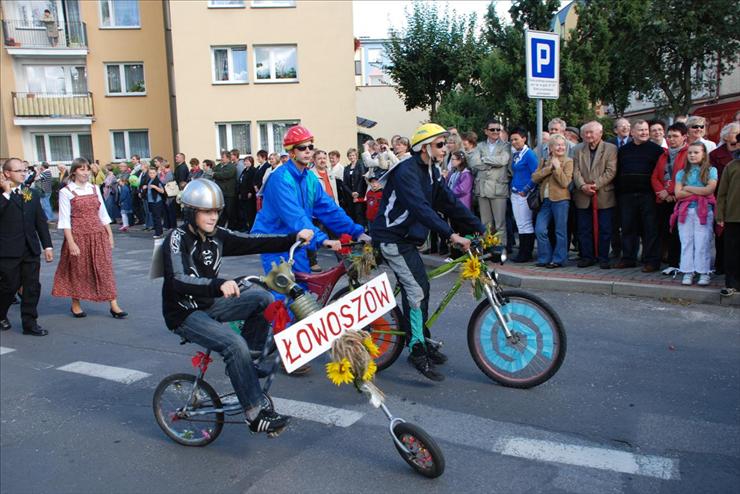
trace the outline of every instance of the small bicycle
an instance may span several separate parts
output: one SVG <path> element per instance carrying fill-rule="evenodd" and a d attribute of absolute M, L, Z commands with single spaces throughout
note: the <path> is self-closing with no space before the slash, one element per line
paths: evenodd
<path fill-rule="evenodd" d="M 204 378 L 211 360 L 210 351 L 198 352 L 191 362 L 198 371 L 196 375 L 180 373 L 171 375 L 163 379 L 156 388 L 153 398 L 153 409 L 157 423 L 167 436 L 181 445 L 200 447 L 208 445 L 220 435 L 225 423 L 244 423 L 244 419 L 226 420 L 226 416 L 243 415 L 243 410 L 234 392 L 219 394 Z M 378 406 L 389 420 L 389 430 L 396 449 L 405 461 L 417 472 L 429 478 L 436 478 L 444 473 L 445 463 L 443 453 L 432 437 L 420 427 L 393 415 L 382 401 Z M 245 276 L 237 279 L 241 289 L 247 289 L 251 283 L 267 289 L 287 289 L 293 302 L 299 299 L 306 300 L 305 293 L 297 284 L 291 268 L 295 251 L 302 243 L 297 241 L 290 249 L 288 260 L 275 267 L 267 276 Z M 264 406 L 272 409 L 274 405 L 269 393 L 281 357 L 276 350 L 273 331 L 271 326 L 261 352 L 251 352 L 262 385 Z M 317 275 L 300 275 L 300 280 L 316 287 L 320 285 L 326 287 L 326 281 L 333 278 L 332 288 L 341 275 L 334 278 L 337 272 Z M 183 338 L 182 344 L 189 342 Z M 270 436 L 280 435 L 280 431 Z"/>

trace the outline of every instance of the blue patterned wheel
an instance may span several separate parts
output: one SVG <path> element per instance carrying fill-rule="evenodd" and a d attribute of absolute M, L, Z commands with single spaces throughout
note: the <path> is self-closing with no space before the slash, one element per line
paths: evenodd
<path fill-rule="evenodd" d="M 514 335 L 513 339 L 507 339 L 503 328 L 487 300 L 482 301 L 476 308 L 471 317 L 468 328 L 468 346 L 475 363 L 488 377 L 505 386 L 520 388 L 529 388 L 539 385 L 551 378 L 560 368 L 566 353 L 566 337 L 562 323 L 552 308 L 540 298 L 520 290 L 503 291 L 504 304 L 501 309 L 502 314 L 510 319 L 509 329 Z"/>

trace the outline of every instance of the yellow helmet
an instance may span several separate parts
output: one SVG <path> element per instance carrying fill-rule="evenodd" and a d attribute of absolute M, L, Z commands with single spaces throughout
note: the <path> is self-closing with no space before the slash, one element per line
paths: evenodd
<path fill-rule="evenodd" d="M 440 136 L 446 136 L 450 134 L 440 125 L 433 123 L 426 123 L 417 128 L 412 137 L 410 143 L 414 152 L 419 152 L 424 144 L 431 143 L 436 138 Z"/>

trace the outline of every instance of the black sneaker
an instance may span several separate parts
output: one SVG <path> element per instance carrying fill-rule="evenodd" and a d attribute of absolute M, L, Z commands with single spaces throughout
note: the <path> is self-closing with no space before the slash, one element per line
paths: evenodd
<path fill-rule="evenodd" d="M 434 381 L 443 381 L 446 377 L 435 370 L 434 365 L 431 361 L 424 348 L 420 343 L 414 345 L 411 353 L 408 358 L 409 363 L 413 366 L 423 375 L 427 378 Z"/>
<path fill-rule="evenodd" d="M 269 434 L 281 432 L 289 423 L 290 417 L 286 415 L 281 415 L 266 409 L 262 409 L 256 418 L 249 423 L 249 429 L 253 432 L 264 432 Z"/>
<path fill-rule="evenodd" d="M 447 362 L 448 357 L 440 351 L 438 347 L 434 345 L 427 344 L 427 355 L 430 361 L 435 365 L 441 365 Z"/>

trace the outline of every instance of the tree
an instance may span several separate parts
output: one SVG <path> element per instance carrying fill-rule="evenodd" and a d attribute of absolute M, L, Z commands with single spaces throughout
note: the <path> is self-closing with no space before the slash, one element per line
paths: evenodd
<path fill-rule="evenodd" d="M 391 31 L 390 40 L 385 46 L 391 64 L 385 68 L 397 85 L 397 92 L 403 97 L 406 109 L 410 110 L 415 108 L 430 109 L 430 118 L 436 120 L 438 105 L 442 97 L 460 84 L 465 85 L 472 79 L 478 77 L 479 61 L 483 53 L 483 48 L 478 41 L 475 34 L 476 16 L 472 14 L 466 17 L 457 17 L 453 9 L 451 14 L 446 10 L 440 13 L 436 3 L 429 4 L 414 2 L 407 27 L 399 31 Z"/>

